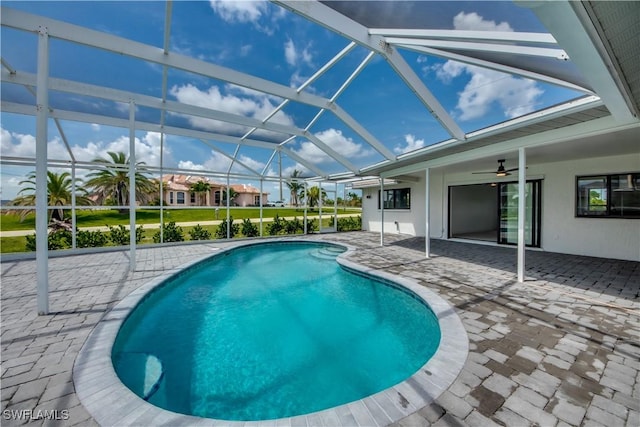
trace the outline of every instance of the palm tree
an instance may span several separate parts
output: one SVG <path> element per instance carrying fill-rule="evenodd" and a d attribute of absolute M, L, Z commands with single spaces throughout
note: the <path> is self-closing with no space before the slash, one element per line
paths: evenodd
<path fill-rule="evenodd" d="M 299 204 L 299 199 L 298 195 L 304 187 L 304 184 L 298 181 L 291 181 L 286 183 L 286 184 L 290 191 L 291 204 L 297 207 Z M 303 173 L 299 170 L 295 169 L 290 176 L 292 178 L 299 178 Z"/>
<path fill-rule="evenodd" d="M 308 203 L 310 207 L 314 207 L 319 201 L 321 196 L 324 201 L 324 198 L 326 198 L 326 193 L 324 189 L 321 190 L 319 186 L 314 186 L 307 189 L 307 195 Z"/>
<path fill-rule="evenodd" d="M 72 180 L 70 175 L 67 171 L 59 174 L 47 170 L 47 182 L 48 206 L 63 206 L 72 204 Z M 27 175 L 27 179 L 19 182 L 19 185 L 29 185 L 22 188 L 18 193 L 18 197 L 11 201 L 10 205 L 17 206 L 34 206 L 36 203 L 36 174 L 35 171 Z M 87 191 L 80 185 L 76 185 L 76 205 L 89 205 L 93 203 L 88 197 Z M 64 220 L 64 210 L 63 208 L 49 210 L 48 219 L 49 223 L 53 218 L 60 221 Z M 33 212 L 33 208 L 28 210 L 20 210 L 20 221 L 22 222 L 28 213 Z"/>
<path fill-rule="evenodd" d="M 129 204 L 129 175 L 128 171 L 129 159 L 124 152 L 108 152 L 110 159 L 97 158 L 92 161 L 105 165 L 105 169 L 88 174 L 87 177 L 90 178 L 84 185 L 92 188 L 94 193 L 97 197 L 97 203 L 103 204 L 106 200 L 111 199 L 117 206 L 125 206 Z M 136 199 L 142 203 L 147 203 L 152 198 L 154 193 L 157 189 L 152 180 L 147 177 L 144 171 L 145 162 L 136 162 L 135 183 L 135 187 Z M 127 213 L 129 209 L 123 208 L 119 208 L 119 213 Z"/>
<path fill-rule="evenodd" d="M 206 203 L 206 195 L 211 189 L 211 184 L 203 180 L 199 181 L 194 183 L 190 185 L 190 191 L 196 193 L 197 197 L 199 201 L 198 205 L 203 207 Z"/>
<path fill-rule="evenodd" d="M 235 198 L 238 194 L 234 189 L 230 187 L 228 190 L 229 198 L 229 203 L 232 204 Z M 220 204 L 222 205 L 226 205 L 227 190 L 222 190 L 222 196 L 220 200 Z"/>

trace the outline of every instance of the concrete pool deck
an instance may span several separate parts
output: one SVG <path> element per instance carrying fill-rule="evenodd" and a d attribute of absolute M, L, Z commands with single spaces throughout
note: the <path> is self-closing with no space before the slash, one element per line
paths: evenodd
<path fill-rule="evenodd" d="M 359 249 L 349 259 L 365 266 L 414 279 L 449 302 L 457 311 L 469 337 L 469 355 L 459 376 L 436 401 L 399 421 L 397 425 L 563 425 L 640 425 L 640 263 L 527 251 L 527 280 L 522 284 L 515 282 L 515 249 L 432 240 L 432 259 L 424 259 L 424 239 L 388 234 L 385 247 L 379 247 L 379 233 L 353 232 L 308 237 L 330 241 L 342 241 Z M 50 258 L 51 315 L 38 317 L 35 312 L 35 261 L 12 261 L 2 260 L 2 425 L 96 425 L 76 395 L 72 377 L 73 362 L 89 334 L 106 313 L 132 291 L 173 268 L 235 243 L 213 242 L 203 244 L 139 249 L 136 272 L 128 272 L 128 251 Z M 114 416 L 119 409 L 113 404 Z"/>

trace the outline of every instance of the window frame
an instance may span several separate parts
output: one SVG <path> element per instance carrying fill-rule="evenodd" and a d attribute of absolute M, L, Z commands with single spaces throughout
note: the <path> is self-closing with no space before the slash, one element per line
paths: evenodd
<path fill-rule="evenodd" d="M 176 193 L 176 204 L 184 205 L 186 200 L 185 193 L 184 191 L 179 191 L 177 192 Z"/>
<path fill-rule="evenodd" d="M 391 201 L 394 205 L 389 207 L 384 206 L 384 210 L 397 210 L 404 211 L 411 210 L 411 187 L 404 187 L 402 188 L 384 189 L 385 195 L 385 202 Z M 400 204 L 398 203 L 402 198 L 402 193 L 400 193 L 404 191 L 408 194 L 408 204 L 406 207 L 398 206 Z M 378 190 L 378 210 L 382 209 L 381 208 L 381 192 L 382 191 Z M 388 195 L 390 191 L 393 196 L 389 201 Z M 395 194 L 398 193 L 398 195 Z"/>
<path fill-rule="evenodd" d="M 640 219 L 640 205 L 636 214 L 622 214 L 612 213 L 612 207 L 614 191 L 612 183 L 614 178 L 623 175 L 631 175 L 635 176 L 632 180 L 640 180 L 640 172 L 621 172 L 617 173 L 598 174 L 582 175 L 577 175 L 575 181 L 575 218 L 605 218 L 628 219 Z M 606 192 L 605 208 L 603 213 L 591 213 L 589 212 L 583 213 L 580 204 L 580 181 L 590 179 L 604 179 L 604 189 Z"/>

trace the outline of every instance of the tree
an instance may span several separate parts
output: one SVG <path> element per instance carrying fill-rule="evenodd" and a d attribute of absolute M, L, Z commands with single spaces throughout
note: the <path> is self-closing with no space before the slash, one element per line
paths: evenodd
<path fill-rule="evenodd" d="M 67 206 L 72 204 L 72 180 L 70 174 L 67 172 L 58 173 L 47 171 L 47 182 L 48 206 Z M 28 175 L 26 180 L 20 181 L 18 185 L 27 185 L 18 192 L 18 197 L 13 200 L 10 204 L 14 206 L 35 206 L 36 202 L 36 172 L 34 171 Z M 87 196 L 87 191 L 80 185 L 76 185 L 76 205 L 89 205 L 93 203 Z M 65 210 L 61 208 L 49 210 L 48 221 L 55 219 L 60 221 L 64 220 Z M 33 208 L 28 210 L 21 210 L 20 215 L 20 221 L 23 221 L 27 214 L 33 212 Z"/>
<path fill-rule="evenodd" d="M 291 181 L 286 183 L 286 184 L 290 191 L 290 200 L 291 204 L 297 207 L 299 204 L 299 195 L 304 189 L 304 183 L 297 181 Z M 295 169 L 290 176 L 292 178 L 298 178 L 302 176 L 302 171 Z"/>
<path fill-rule="evenodd" d="M 211 189 L 211 185 L 207 182 L 203 180 L 199 181 L 194 183 L 190 185 L 190 191 L 195 193 L 198 200 L 198 206 L 206 206 L 206 195 Z"/>
<path fill-rule="evenodd" d="M 361 207 L 362 205 L 362 199 L 358 194 L 351 192 L 350 191 L 347 195 L 347 199 L 350 206 L 355 207 Z"/>
<path fill-rule="evenodd" d="M 108 152 L 110 159 L 96 158 L 93 161 L 104 165 L 104 169 L 86 175 L 89 179 L 85 185 L 93 189 L 93 193 L 97 198 L 97 203 L 104 204 L 105 201 L 111 199 L 117 206 L 125 206 L 129 205 L 129 158 L 124 152 Z M 135 185 L 136 200 L 144 204 L 149 202 L 157 189 L 153 181 L 147 177 L 145 170 L 145 162 L 136 162 Z M 126 213 L 130 210 L 126 208 L 119 208 L 119 213 Z"/>
<path fill-rule="evenodd" d="M 313 207 L 318 204 L 321 196 L 323 201 L 327 197 L 326 193 L 324 189 L 321 190 L 319 186 L 314 186 L 307 189 L 307 196 L 309 207 Z"/>
<path fill-rule="evenodd" d="M 229 196 L 229 201 L 231 205 L 238 194 L 233 188 L 229 188 L 228 192 Z M 220 200 L 220 205 L 226 205 L 227 201 L 227 190 L 222 190 L 222 196 Z"/>

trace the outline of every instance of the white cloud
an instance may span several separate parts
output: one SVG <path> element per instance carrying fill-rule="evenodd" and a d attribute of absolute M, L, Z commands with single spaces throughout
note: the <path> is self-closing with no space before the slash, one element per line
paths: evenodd
<path fill-rule="evenodd" d="M 231 23 L 251 23 L 257 30 L 269 35 L 273 35 L 277 26 L 277 22 L 285 16 L 286 11 L 282 8 L 270 6 L 268 1 L 264 0 L 210 0 L 210 7 L 225 21 Z"/>
<path fill-rule="evenodd" d="M 416 139 L 415 135 L 407 134 L 404 136 L 406 145 L 404 146 L 396 146 L 393 151 L 399 154 L 408 152 L 416 150 L 420 148 L 424 147 L 425 143 L 424 139 Z"/>
<path fill-rule="evenodd" d="M 2 156 L 11 157 L 18 157 L 35 158 L 36 152 L 36 140 L 35 136 L 28 134 L 12 133 L 5 129 L 0 127 L 0 151 Z M 62 160 L 66 160 L 70 159 L 67 149 L 60 138 L 57 136 L 47 142 L 48 157 L 51 159 Z"/>
<path fill-rule="evenodd" d="M 468 30 L 491 31 L 513 31 L 512 27 L 506 22 L 502 22 L 498 24 L 493 21 L 486 20 L 481 16 L 474 12 L 470 13 L 461 12 L 455 16 L 453 21 L 454 29 L 459 30 Z"/>
<path fill-rule="evenodd" d="M 110 142 L 96 141 L 89 141 L 84 145 L 72 144 L 71 149 L 77 161 L 91 161 L 99 157 L 107 159 L 109 151 L 129 153 L 129 137 L 123 135 Z M 0 127 L 0 135 L 1 151 L 3 156 L 26 157 L 35 157 L 35 136 L 27 134 L 12 133 Z M 160 166 L 160 134 L 155 132 L 148 132 L 141 138 L 136 138 L 135 144 L 137 161 L 143 161 L 150 166 Z M 58 136 L 48 141 L 48 158 L 58 160 L 70 160 L 69 152 Z M 171 160 L 171 153 L 165 144 L 164 151 L 164 161 L 167 165 Z"/>
<path fill-rule="evenodd" d="M 190 84 L 180 86 L 173 86 L 169 91 L 179 102 L 262 120 L 270 114 L 277 107 L 272 101 L 274 97 L 253 90 L 231 86 L 226 87 L 227 93 L 223 94 L 218 86 L 212 86 L 206 90 L 202 90 Z M 205 118 L 192 116 L 187 116 L 188 121 L 195 127 L 225 133 L 243 133 L 249 130 L 247 127 Z M 292 118 L 282 111 L 278 111 L 268 122 L 291 126 L 295 126 Z M 282 136 L 271 132 L 259 131 L 255 135 L 266 137 Z"/>
<path fill-rule="evenodd" d="M 266 1 L 249 1 L 227 0 L 210 0 L 210 4 L 213 10 L 225 21 L 233 23 L 256 23 L 267 11 L 268 6 Z"/>
<path fill-rule="evenodd" d="M 241 46 L 240 51 L 239 50 L 240 56 L 246 57 L 252 51 L 253 47 L 252 45 L 248 44 L 246 45 Z"/>
<path fill-rule="evenodd" d="M 349 159 L 361 158 L 369 156 L 373 154 L 373 150 L 365 148 L 363 145 L 355 142 L 350 138 L 344 136 L 340 130 L 331 128 L 324 131 L 316 133 L 315 136 L 338 153 Z M 300 144 L 299 149 L 293 151 L 313 164 L 319 164 L 333 162 L 334 160 L 327 154 L 310 141 L 305 141 Z"/>
<path fill-rule="evenodd" d="M 297 64 L 297 54 L 293 40 L 289 39 L 284 45 L 285 59 L 288 64 L 292 66 L 296 66 Z"/>
<path fill-rule="evenodd" d="M 288 64 L 294 67 L 300 66 L 304 64 L 310 67 L 314 67 L 313 56 L 311 49 L 312 44 L 308 43 L 305 47 L 301 49 L 296 47 L 295 42 L 291 39 L 289 39 L 285 42 L 284 47 L 285 59 Z"/>
<path fill-rule="evenodd" d="M 533 111 L 539 97 L 543 91 L 534 81 L 515 77 L 495 71 L 482 69 L 475 71 L 468 71 L 472 67 L 467 65 L 467 71 L 473 76 L 461 93 L 457 107 L 461 111 L 460 120 L 469 120 L 481 117 L 486 114 L 494 103 L 500 105 L 506 117 L 513 118 Z"/>
<path fill-rule="evenodd" d="M 91 123 L 91 129 L 95 131 L 99 131 L 101 130 L 101 126 L 98 124 L 93 123 L 92 125 Z"/>
<path fill-rule="evenodd" d="M 499 105 L 506 117 L 511 118 L 533 111 L 543 90 L 539 87 L 535 81 L 516 77 L 500 72 L 449 60 L 443 64 L 438 64 L 428 69 L 435 71 L 437 79 L 447 84 L 462 75 L 468 75 L 472 77 L 460 93 L 456 107 L 456 114 L 460 120 L 470 120 L 482 117 L 490 111 L 495 104 Z M 493 21 L 486 20 L 476 13 L 467 13 L 461 12 L 454 17 L 454 30 L 506 31 L 514 31 L 507 22 L 497 23 Z"/>
<path fill-rule="evenodd" d="M 231 164 L 231 160 L 221 153 L 212 150 L 209 158 L 202 163 L 195 163 L 191 160 L 178 162 L 178 168 L 196 170 L 203 170 L 217 172 L 226 172 Z M 244 155 L 238 156 L 238 160 L 247 166 L 260 173 L 266 164 Z M 247 174 L 252 173 L 244 167 L 235 162 L 232 168 L 232 172 Z"/>

